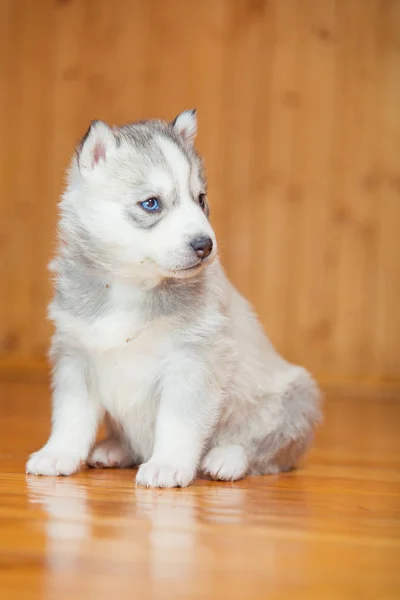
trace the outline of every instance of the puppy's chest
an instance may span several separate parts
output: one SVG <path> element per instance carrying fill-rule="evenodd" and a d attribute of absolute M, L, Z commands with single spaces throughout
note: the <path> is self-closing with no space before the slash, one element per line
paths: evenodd
<path fill-rule="evenodd" d="M 86 350 L 89 354 L 93 368 L 94 388 L 100 400 L 107 410 L 117 418 L 123 419 L 134 406 L 146 402 L 154 395 L 155 385 L 160 376 L 164 359 L 173 349 L 173 336 L 176 324 L 172 318 L 160 318 L 148 323 L 144 323 L 131 315 L 115 314 L 96 323 L 90 328 L 86 330 L 83 342 Z"/>
<path fill-rule="evenodd" d="M 90 360 L 95 369 L 96 379 L 108 381 L 118 379 L 118 381 L 129 379 L 141 380 L 152 375 L 164 357 L 172 351 L 174 336 L 178 326 L 176 319 L 172 316 L 160 316 L 151 320 L 143 318 L 142 314 L 134 310 L 123 309 L 111 311 L 90 321 L 65 314 L 61 314 L 57 320 L 57 329 L 64 339 L 68 339 L 71 345 L 81 350 Z"/>
<path fill-rule="evenodd" d="M 168 317 L 161 317 L 151 320 L 144 320 L 141 316 L 129 311 L 116 311 L 111 314 L 98 318 L 91 323 L 80 323 L 75 330 L 75 335 L 88 350 L 98 354 L 114 352 L 122 355 L 127 354 L 148 354 L 167 343 L 176 327 L 175 319 Z"/>

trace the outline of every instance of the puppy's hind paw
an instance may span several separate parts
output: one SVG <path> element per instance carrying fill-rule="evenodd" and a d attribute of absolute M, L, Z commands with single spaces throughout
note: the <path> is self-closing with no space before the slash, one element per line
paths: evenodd
<path fill-rule="evenodd" d="M 241 479 L 246 473 L 248 469 L 248 460 L 244 448 L 239 445 L 226 445 L 222 446 L 217 446 L 213 448 L 207 453 L 202 462 L 201 469 L 204 474 L 208 475 L 217 480 L 230 481 Z"/>
<path fill-rule="evenodd" d="M 99 442 L 94 448 L 91 453 L 88 460 L 89 466 L 99 468 L 124 468 L 133 465 L 134 463 L 133 455 L 129 450 L 119 439 L 113 438 L 109 438 Z"/>

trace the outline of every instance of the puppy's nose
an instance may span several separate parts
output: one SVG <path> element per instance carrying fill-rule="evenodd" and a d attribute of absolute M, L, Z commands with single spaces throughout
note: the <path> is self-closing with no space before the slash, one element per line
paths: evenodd
<path fill-rule="evenodd" d="M 213 243 L 211 238 L 206 236 L 200 236 L 193 239 L 190 243 L 191 246 L 199 258 L 203 259 L 207 257 L 211 254 L 213 247 Z"/>

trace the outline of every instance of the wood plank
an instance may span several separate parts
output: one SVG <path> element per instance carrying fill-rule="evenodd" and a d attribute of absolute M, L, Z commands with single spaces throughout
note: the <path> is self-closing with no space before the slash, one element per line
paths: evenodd
<path fill-rule="evenodd" d="M 385 4 L 384 24 L 381 41 L 384 47 L 385 57 L 383 72 L 382 99 L 383 126 L 382 141 L 383 154 L 382 159 L 386 175 L 380 199 L 380 227 L 377 292 L 378 296 L 377 309 L 375 346 L 376 350 L 377 371 L 383 378 L 398 379 L 400 370 L 400 339 L 398 333 L 400 329 L 399 295 L 400 291 L 400 246 L 398 237 L 400 224 L 400 170 L 399 166 L 400 140 L 400 77 L 398 76 L 400 67 L 400 2 L 392 1 Z"/>
<path fill-rule="evenodd" d="M 200 126 L 199 143 L 209 169 L 212 219 L 219 238 L 223 263 L 232 279 L 255 306 L 273 342 L 291 360 L 307 365 L 321 380 L 363 382 L 400 381 L 400 251 L 397 238 L 400 224 L 400 195 L 398 158 L 400 150 L 400 111 L 399 62 L 400 0 L 206 0 L 197 3 L 184 0 L 83 0 L 79 2 L 44 0 L 0 1 L 0 121 L 2 134 L 0 189 L 0 365 L 3 372 L 12 364 L 40 364 L 44 359 L 52 328 L 44 317 L 51 290 L 46 269 L 55 242 L 56 204 L 64 184 L 63 172 L 76 143 L 94 117 L 117 123 L 152 117 L 171 118 L 186 107 L 197 106 Z"/>

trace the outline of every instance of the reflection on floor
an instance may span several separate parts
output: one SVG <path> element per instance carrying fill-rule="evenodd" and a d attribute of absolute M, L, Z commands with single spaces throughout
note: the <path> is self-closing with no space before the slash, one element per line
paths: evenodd
<path fill-rule="evenodd" d="M 136 599 L 200 598 L 237 600 L 294 599 L 396 599 L 400 597 L 400 471 L 400 395 L 393 391 L 359 395 L 347 392 L 329 394 L 325 406 L 325 423 L 319 432 L 314 449 L 297 471 L 277 476 L 250 478 L 234 483 L 216 483 L 200 480 L 188 489 L 155 491 L 133 487 L 134 470 L 91 470 L 70 478 L 43 478 L 24 475 L 24 465 L 27 454 L 45 441 L 49 425 L 49 390 L 42 384 L 0 383 L 0 434 L 0 589 L 5 599 Z"/>

